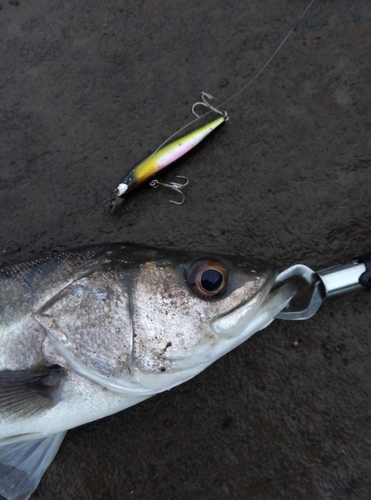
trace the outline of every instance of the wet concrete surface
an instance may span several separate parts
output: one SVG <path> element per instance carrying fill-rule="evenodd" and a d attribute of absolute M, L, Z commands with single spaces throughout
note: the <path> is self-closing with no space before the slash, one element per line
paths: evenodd
<path fill-rule="evenodd" d="M 113 1 L 67 2 L 55 0 L 21 0 L 17 2 L 3 1 L 0 9 L 1 65 L 0 206 L 1 264 L 8 264 L 34 257 L 42 252 L 98 242 L 129 241 L 167 247 L 210 250 L 256 256 L 284 267 L 300 261 L 318 270 L 342 262 L 371 249 L 370 212 L 371 148 L 370 132 L 371 12 L 368 1 L 317 1 L 274 61 L 250 88 L 226 106 L 231 120 L 163 179 L 173 180 L 175 173 L 189 177 L 184 206 L 169 205 L 169 191 L 144 189 L 132 197 L 119 217 L 111 217 L 102 205 L 126 170 L 192 118 L 190 108 L 204 89 L 222 102 L 241 88 L 260 69 L 304 9 L 305 2 L 261 1 Z M 70 431 L 33 497 L 37 499 L 178 499 L 201 498 L 370 499 L 371 493 L 371 294 L 363 292 L 326 302 L 316 316 L 304 323 L 277 321 L 186 384 L 121 413 Z"/>

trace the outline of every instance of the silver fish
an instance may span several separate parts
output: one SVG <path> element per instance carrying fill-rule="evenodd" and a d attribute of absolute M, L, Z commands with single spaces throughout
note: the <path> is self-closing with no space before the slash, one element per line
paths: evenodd
<path fill-rule="evenodd" d="M 195 376 L 220 357 L 272 322 L 275 316 L 288 304 L 296 290 L 289 283 L 274 289 L 277 270 L 268 264 L 239 257 L 156 249 L 127 244 L 108 244 L 87 247 L 53 254 L 28 262 L 0 269 L 0 493 L 10 500 L 27 499 L 35 489 L 58 450 L 67 430 L 122 410 L 184 382 Z"/>

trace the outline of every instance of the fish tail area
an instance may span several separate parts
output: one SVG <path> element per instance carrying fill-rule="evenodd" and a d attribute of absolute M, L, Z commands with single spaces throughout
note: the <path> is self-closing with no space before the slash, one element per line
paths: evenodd
<path fill-rule="evenodd" d="M 47 436 L 42 438 L 20 441 L 8 444 L 0 445 L 0 494 L 4 496 L 7 500 L 27 500 L 37 487 L 43 475 L 53 460 L 65 436 L 66 432 L 60 432 L 60 433 Z"/>

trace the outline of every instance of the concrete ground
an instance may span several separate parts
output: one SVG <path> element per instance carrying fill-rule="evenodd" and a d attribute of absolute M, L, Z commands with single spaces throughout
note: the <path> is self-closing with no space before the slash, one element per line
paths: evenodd
<path fill-rule="evenodd" d="M 1 264 L 15 263 L 47 251 L 98 242 L 130 241 L 164 247 L 210 250 L 251 255 L 284 267 L 301 261 L 317 270 L 346 261 L 371 249 L 370 213 L 371 145 L 370 135 L 371 7 L 365 0 L 317 0 L 281 51 L 253 86 L 226 105 L 230 121 L 163 178 L 171 181 L 177 173 L 190 178 L 183 206 L 169 205 L 169 191 L 144 188 L 133 195 L 119 216 L 111 218 L 103 204 L 125 171 L 191 119 L 190 109 L 202 90 L 212 93 L 220 103 L 236 92 L 256 74 L 303 11 L 306 1 L 151 0 L 146 2 L 115 0 L 77 2 L 58 0 L 3 0 L 0 12 L 0 141 L 0 204 Z M 275 322 L 193 380 L 129 410 L 69 432 L 33 499 L 278 499 L 365 499 L 371 497 L 371 293 L 362 292 L 327 301 L 313 319 L 303 322 Z"/>

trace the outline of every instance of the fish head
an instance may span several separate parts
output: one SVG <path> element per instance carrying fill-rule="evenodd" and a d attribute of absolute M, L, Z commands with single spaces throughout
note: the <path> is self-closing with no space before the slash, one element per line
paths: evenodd
<path fill-rule="evenodd" d="M 133 341 L 132 370 L 138 380 L 147 387 L 172 387 L 197 374 L 220 357 L 243 342 L 257 331 L 267 326 L 292 298 L 294 290 L 290 284 L 273 291 L 277 271 L 275 267 L 260 261 L 242 257 L 200 253 L 178 253 L 174 252 L 144 262 L 132 283 L 133 317 Z"/>
<path fill-rule="evenodd" d="M 156 249 L 124 244 L 112 244 L 109 249 L 103 247 L 104 259 L 98 259 L 96 265 L 86 266 L 86 272 L 79 272 L 74 280 L 36 314 L 35 318 L 45 329 L 48 335 L 44 347 L 44 354 L 49 364 L 60 363 L 53 356 L 53 350 L 64 358 L 72 370 L 112 390 L 134 393 L 153 394 L 170 388 L 192 378 L 217 359 L 249 338 L 252 334 L 268 325 L 292 298 L 294 291 L 290 284 L 275 288 L 277 268 L 258 260 L 235 256 Z"/>

